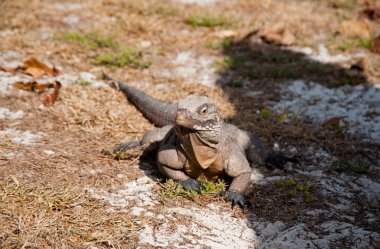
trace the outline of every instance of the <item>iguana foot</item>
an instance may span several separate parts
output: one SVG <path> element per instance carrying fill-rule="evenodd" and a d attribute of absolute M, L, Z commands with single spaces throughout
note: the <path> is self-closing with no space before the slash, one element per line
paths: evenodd
<path fill-rule="evenodd" d="M 285 169 L 284 168 L 285 163 L 289 162 L 297 164 L 301 163 L 300 162 L 300 157 L 298 156 L 289 157 L 280 152 L 276 152 L 269 154 L 267 158 L 265 159 L 265 163 L 268 168 L 273 168 L 273 167 L 281 169 Z"/>
<path fill-rule="evenodd" d="M 233 208 L 237 205 L 239 205 L 241 208 L 246 207 L 251 207 L 251 205 L 249 201 L 241 194 L 237 192 L 231 191 L 225 191 L 227 192 L 223 192 L 222 194 L 226 200 L 231 202 L 232 209 Z"/>
<path fill-rule="evenodd" d="M 122 143 L 116 146 L 113 150 L 114 153 L 122 151 L 125 151 L 139 147 L 140 147 L 140 141 L 129 141 Z"/>
<path fill-rule="evenodd" d="M 197 192 L 197 193 L 201 193 L 200 192 L 201 183 L 198 181 L 194 179 L 190 178 L 182 181 L 179 181 L 178 183 L 183 186 L 186 190 L 193 190 Z"/>

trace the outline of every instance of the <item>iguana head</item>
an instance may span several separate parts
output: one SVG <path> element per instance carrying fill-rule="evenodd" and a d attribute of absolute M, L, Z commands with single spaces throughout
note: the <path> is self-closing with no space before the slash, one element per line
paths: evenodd
<path fill-rule="evenodd" d="M 176 117 L 176 124 L 181 127 L 188 129 L 199 134 L 201 138 L 202 138 L 211 142 L 217 142 L 221 134 L 223 122 L 218 113 L 215 106 L 209 97 L 203 96 L 190 95 L 179 101 L 178 106 Z"/>

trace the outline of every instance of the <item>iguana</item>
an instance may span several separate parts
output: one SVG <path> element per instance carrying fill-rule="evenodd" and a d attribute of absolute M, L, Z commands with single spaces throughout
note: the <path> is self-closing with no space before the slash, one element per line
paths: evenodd
<path fill-rule="evenodd" d="M 244 195 L 250 182 L 251 174 L 251 169 L 249 161 L 258 164 L 274 165 L 281 168 L 285 162 L 298 162 L 297 158 L 269 152 L 255 134 L 244 131 L 231 124 L 225 123 L 217 111 L 215 106 L 209 97 L 203 96 L 190 95 L 182 99 L 176 104 L 168 104 L 155 99 L 132 87 L 120 82 L 113 80 L 105 73 L 103 79 L 112 81 L 114 86 L 124 93 L 128 99 L 140 110 L 145 117 L 160 128 L 146 132 L 141 141 L 132 141 L 119 145 L 116 150 L 123 149 L 127 150 L 138 146 L 149 145 L 156 150 L 156 163 L 160 172 L 167 177 L 176 181 L 188 190 L 200 191 L 200 182 L 195 179 L 203 178 L 212 179 L 230 177 L 232 181 L 228 189 L 224 194 L 225 199 L 232 202 L 232 207 L 238 205 L 242 207 L 249 204 Z"/>

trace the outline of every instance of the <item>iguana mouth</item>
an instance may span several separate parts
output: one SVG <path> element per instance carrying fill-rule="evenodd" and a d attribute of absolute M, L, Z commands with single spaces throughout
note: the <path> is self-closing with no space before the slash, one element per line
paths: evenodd
<path fill-rule="evenodd" d="M 175 119 L 176 124 L 187 128 L 192 128 L 194 124 L 194 122 L 192 118 L 191 117 L 190 112 L 186 109 L 178 109 L 176 115 L 176 121 Z"/>

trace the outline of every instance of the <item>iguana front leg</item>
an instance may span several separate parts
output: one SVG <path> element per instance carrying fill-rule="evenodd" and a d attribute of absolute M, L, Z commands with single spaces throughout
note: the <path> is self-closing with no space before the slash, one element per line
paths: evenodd
<path fill-rule="evenodd" d="M 186 161 L 186 157 L 178 150 L 178 139 L 174 133 L 174 131 L 168 133 L 166 137 L 160 143 L 157 155 L 157 166 L 160 172 L 169 178 L 176 181 L 180 184 L 187 190 L 194 190 L 198 192 L 200 191 L 200 183 L 196 180 L 191 178 L 186 174 L 184 173 L 183 169 Z"/>
<path fill-rule="evenodd" d="M 226 172 L 228 176 L 232 177 L 233 179 L 228 190 L 227 190 L 225 195 L 225 199 L 232 202 L 232 207 L 238 205 L 242 207 L 246 206 L 250 206 L 249 202 L 243 197 L 250 183 L 251 173 L 251 169 L 249 163 L 246 158 L 244 154 L 236 143 L 234 145 L 231 149 L 230 154 L 225 172 Z"/>

